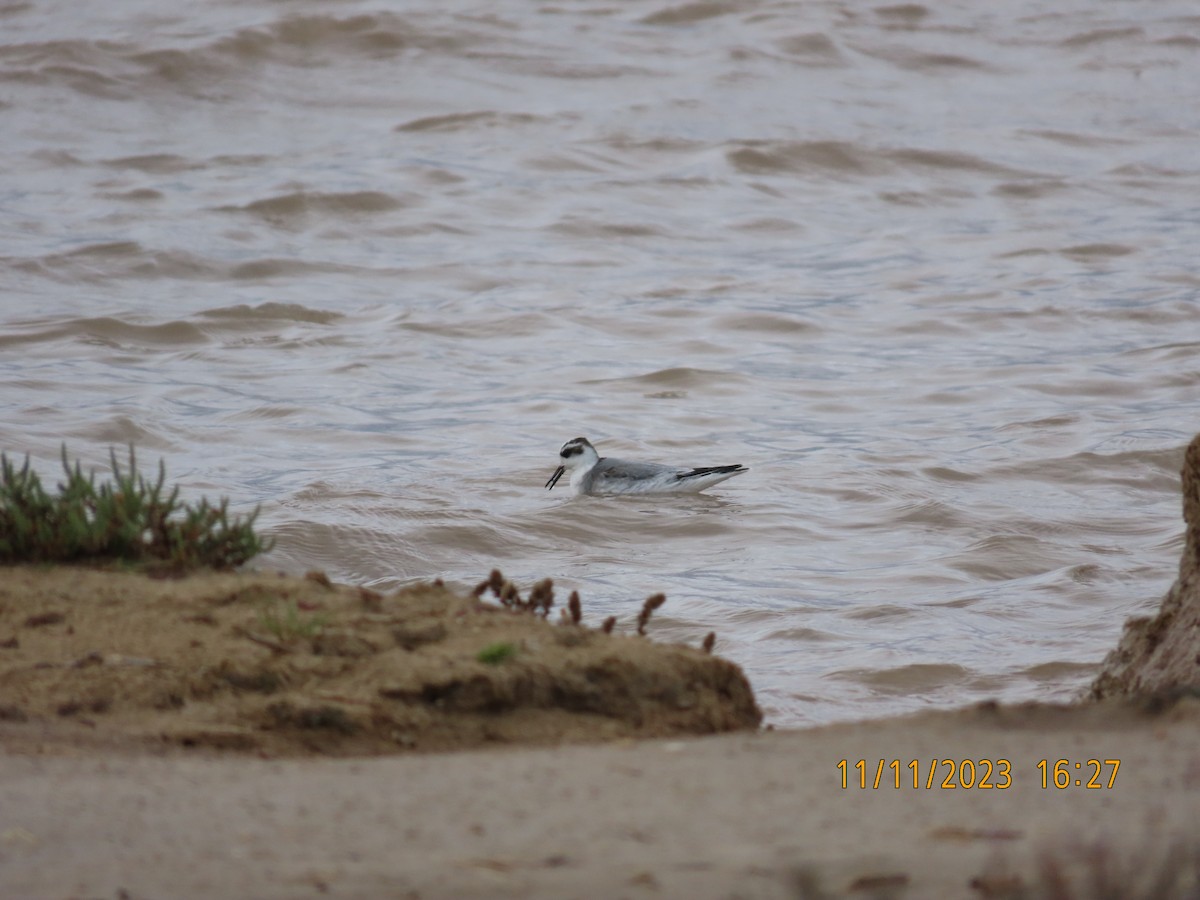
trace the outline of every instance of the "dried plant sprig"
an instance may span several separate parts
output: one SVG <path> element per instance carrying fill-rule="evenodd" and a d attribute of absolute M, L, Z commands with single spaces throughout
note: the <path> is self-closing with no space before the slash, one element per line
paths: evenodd
<path fill-rule="evenodd" d="M 645 628 L 649 621 L 654 610 L 658 609 L 665 602 L 666 598 L 665 594 L 660 593 L 649 596 L 645 601 L 638 617 L 637 624 L 637 632 L 640 636 L 645 634 Z"/>
<path fill-rule="evenodd" d="M 580 597 L 578 591 L 573 590 L 569 596 L 568 607 L 572 624 L 578 625 L 581 623 L 582 611 Z"/>
<path fill-rule="evenodd" d="M 180 503 L 178 486 L 164 495 L 165 464 L 160 460 L 158 479 L 150 482 L 137 472 L 135 452 L 130 445 L 128 469 L 124 471 L 111 451 L 112 482 L 97 485 L 94 472 L 84 477 L 78 460 L 72 467 L 63 444 L 62 462 L 66 477 L 55 495 L 47 493 L 27 457 L 19 469 L 0 452 L 0 563 L 112 561 L 155 564 L 176 572 L 201 567 L 232 568 L 269 549 L 273 542 L 261 539 L 253 530 L 258 508 L 246 517 L 229 518 L 227 498 L 214 507 L 204 497 L 195 505 Z"/>
<path fill-rule="evenodd" d="M 473 593 L 474 597 L 481 597 L 486 591 L 491 590 L 496 597 L 500 599 L 504 584 L 507 583 L 499 569 L 492 569 L 487 579 L 481 582 L 474 588 Z"/>
<path fill-rule="evenodd" d="M 519 591 L 511 581 L 506 581 L 500 591 L 499 597 L 503 605 L 520 608 L 522 602 Z"/>
<path fill-rule="evenodd" d="M 716 637 L 715 632 L 709 632 L 704 639 L 702 645 L 702 650 L 707 654 L 711 654 L 715 645 Z"/>
<path fill-rule="evenodd" d="M 602 625 L 602 631 L 606 634 L 611 634 L 617 621 L 616 616 L 610 616 L 605 619 Z"/>
<path fill-rule="evenodd" d="M 554 603 L 553 581 L 548 577 L 532 586 L 529 597 L 525 605 L 528 610 L 536 614 L 540 608 L 542 617 L 547 618 Z"/>
<path fill-rule="evenodd" d="M 539 614 L 544 618 L 548 617 L 554 604 L 553 579 L 547 578 L 534 584 L 527 599 L 522 598 L 519 590 L 513 582 L 505 578 L 499 569 L 493 569 L 487 579 L 477 584 L 472 593 L 474 597 L 480 597 L 489 590 L 498 598 L 502 605 L 515 611 L 528 612 Z"/>

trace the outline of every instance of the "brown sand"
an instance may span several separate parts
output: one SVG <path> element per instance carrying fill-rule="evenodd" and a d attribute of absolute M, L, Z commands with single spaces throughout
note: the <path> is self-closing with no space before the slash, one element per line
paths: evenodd
<path fill-rule="evenodd" d="M 677 740 L 363 759 L 293 759 L 277 761 L 176 751 L 166 758 L 104 752 L 82 742 L 71 756 L 0 755 L 0 894 L 8 898 L 200 898 L 819 897 L 974 898 L 1004 896 L 1000 888 L 1036 884 L 1041 854 L 1058 853 L 1075 884 L 1084 884 L 1095 846 L 1145 880 L 1159 867 L 1173 841 L 1195 841 L 1200 806 L 1200 704 L 1186 700 L 1159 715 L 1110 706 L 974 710 L 785 733 L 762 732 Z M 946 788 L 938 785 L 895 789 L 889 769 L 876 790 L 873 770 L 879 760 L 920 761 L 922 780 L 930 760 L 1010 761 L 1011 787 L 1002 788 L 997 765 L 989 789 Z M 1069 759 L 1070 787 L 1043 789 L 1037 762 Z M 1121 760 L 1114 785 L 1108 788 L 1109 764 L 1097 790 L 1074 784 L 1090 776 L 1089 758 Z M 867 759 L 869 786 L 842 788 L 837 763 Z"/>
<path fill-rule="evenodd" d="M 1187 695 L 1143 709 L 1111 702 L 1078 708 L 992 707 L 785 733 L 748 731 L 720 736 L 644 740 L 648 737 L 752 727 L 759 714 L 738 668 L 696 649 L 656 645 L 634 635 L 610 635 L 426 588 L 386 597 L 310 579 L 226 574 L 170 581 L 80 569 L 14 568 L 0 586 L 0 898 L 582 897 L 1014 897 L 1040 883 L 1044 854 L 1056 854 L 1058 876 L 1078 885 L 1114 863 L 1147 880 L 1176 845 L 1195 851 L 1200 817 L 1200 701 Z M 1043 787 L 1038 760 L 1058 761 L 1066 788 Z M 416 750 L 483 746 L 499 749 L 429 754 Z M 510 644 L 494 663 L 480 662 L 479 652 Z M 1116 896 L 1168 896 L 1158 888 Z"/>
<path fill-rule="evenodd" d="M 0 590 L 0 720 L 28 723 L 8 744 L 61 740 L 63 729 L 46 729 L 47 723 L 74 721 L 94 740 L 235 750 L 267 756 L 392 754 L 397 752 L 460 749 L 487 744 L 536 744 L 710 733 L 758 726 L 761 717 L 741 669 L 700 649 L 658 644 L 635 634 L 614 634 L 423 585 L 387 597 L 311 577 L 208 573 L 170 580 L 81 568 L 15 567 L 4 569 Z"/>

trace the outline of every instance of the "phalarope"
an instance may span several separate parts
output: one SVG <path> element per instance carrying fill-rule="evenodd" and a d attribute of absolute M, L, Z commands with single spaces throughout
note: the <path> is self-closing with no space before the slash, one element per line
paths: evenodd
<path fill-rule="evenodd" d="M 546 484 L 546 489 L 552 489 L 566 471 L 571 470 L 570 483 L 576 494 L 690 493 L 697 492 L 749 470 L 740 464 L 711 467 L 687 468 L 661 464 L 636 462 L 599 456 L 592 444 L 585 437 L 577 437 L 565 443 L 560 450 L 560 464 Z"/>

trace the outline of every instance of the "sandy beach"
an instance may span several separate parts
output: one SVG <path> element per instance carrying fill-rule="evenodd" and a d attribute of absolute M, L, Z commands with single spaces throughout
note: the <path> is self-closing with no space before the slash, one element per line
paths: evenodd
<path fill-rule="evenodd" d="M 1048 857 L 1057 859 L 1082 898 L 1099 865 L 1128 869 L 1147 880 L 1176 844 L 1193 849 L 1200 802 L 1200 704 L 1192 698 L 1155 713 L 1107 704 L 1081 708 L 984 708 L 800 731 L 744 733 L 706 738 L 367 759 L 274 760 L 171 754 L 162 758 L 45 738 L 48 752 L 0 755 L 0 880 L 6 897 L 154 897 L 885 897 L 926 898 L 1032 896 Z M 932 760 L 973 760 L 978 778 L 991 762 L 993 788 L 964 788 L 963 770 L 940 761 L 933 788 L 924 782 Z M 1067 760 L 1067 788 L 1042 787 L 1042 761 Z M 1105 760 L 1094 789 L 1078 784 L 1097 774 L 1088 759 Z M 891 761 L 900 760 L 902 788 L 895 787 Z M 921 785 L 911 787 L 911 761 L 918 763 Z M 866 760 L 867 788 L 858 783 L 860 759 Z M 841 785 L 842 759 L 848 761 L 849 787 Z M 878 788 L 873 784 L 880 759 L 886 765 Z M 19 726 L 6 725 L 0 733 L 8 741 Z"/>

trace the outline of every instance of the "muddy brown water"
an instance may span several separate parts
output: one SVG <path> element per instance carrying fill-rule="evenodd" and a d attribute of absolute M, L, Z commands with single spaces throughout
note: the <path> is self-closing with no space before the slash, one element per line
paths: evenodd
<path fill-rule="evenodd" d="M 0 209 L 0 446 L 54 477 L 59 445 L 103 468 L 110 447 L 135 442 L 149 466 L 163 457 L 188 496 L 228 495 L 278 541 L 265 566 L 326 570 L 333 579 L 385 590 L 434 576 L 468 587 L 497 565 L 522 585 L 547 576 L 582 593 L 589 616 L 623 615 L 660 589 L 659 636 L 694 643 L 715 629 L 719 650 L 745 667 L 769 721 L 790 726 L 997 699 L 1067 699 L 1084 685 L 1129 615 L 1150 610 L 1171 580 L 1181 546 L 1177 472 L 1200 396 L 1197 239 L 1200 16 L 1183 0 L 1146 4 L 752 2 L 495 3 L 245 3 L 180 9 L 123 0 L 97 5 L 0 5 Z M 579 501 L 543 488 L 562 442 L 582 434 L 609 454 L 701 465 L 743 462 L 752 472 L 699 497 Z"/>

